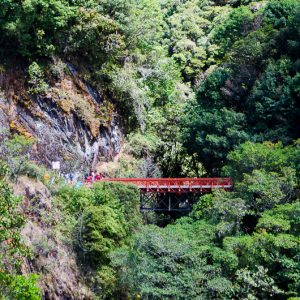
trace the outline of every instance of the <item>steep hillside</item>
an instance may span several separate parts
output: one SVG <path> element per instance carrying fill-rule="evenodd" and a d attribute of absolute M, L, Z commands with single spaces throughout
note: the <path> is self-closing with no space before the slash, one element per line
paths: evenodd
<path fill-rule="evenodd" d="M 22 210 L 27 219 L 26 223 L 21 233 L 27 247 L 32 251 L 32 255 L 30 259 L 26 259 L 22 267 L 23 274 L 27 274 L 34 273 L 39 274 L 39 283 L 44 299 L 93 299 L 94 295 L 85 280 L 76 261 L 76 255 L 71 245 L 66 245 L 60 238 L 55 228 L 62 218 L 62 214 L 53 203 L 53 199 L 49 190 L 42 183 L 31 180 L 25 177 L 21 177 L 16 185 L 14 185 L 14 194 L 22 197 Z"/>
<path fill-rule="evenodd" d="M 0 287 L 0 299 L 104 299 L 184 300 L 189 299 L 297 300 L 300 296 L 300 222 L 299 218 L 300 160 L 300 0 L 1 0 L 0 5 Z M 190 213 L 174 215 L 140 211 L 138 190 L 134 186 L 101 182 L 92 186 L 82 186 L 84 175 L 91 170 L 112 177 L 231 177 L 234 183 L 232 191 L 221 191 L 199 197 Z M 51 170 L 51 161 L 60 161 L 62 173 Z"/>

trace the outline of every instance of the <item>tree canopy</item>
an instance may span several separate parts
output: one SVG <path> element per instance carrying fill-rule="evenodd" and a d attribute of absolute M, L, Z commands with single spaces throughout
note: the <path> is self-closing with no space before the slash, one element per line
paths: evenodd
<path fill-rule="evenodd" d="M 0 7 L 0 112 L 3 104 L 14 117 L 28 113 L 28 119 L 46 122 L 31 105 L 38 102 L 43 110 L 43 100 L 51 102 L 50 113 L 57 114 L 53 107 L 59 102 L 50 96 L 55 90 L 60 98 L 73 103 L 74 119 L 81 125 L 94 124 L 100 137 L 110 118 L 119 118 L 124 139 L 121 152 L 109 175 L 123 177 L 231 177 L 235 183 L 232 191 L 218 191 L 199 197 L 190 213 L 180 217 L 160 214 L 140 214 L 138 189 L 128 185 L 100 183 L 91 188 L 63 186 L 53 190 L 54 204 L 61 211 L 60 224 L 55 227 L 61 239 L 75 251 L 80 271 L 97 299 L 258 299 L 293 300 L 300 296 L 300 222 L 299 193 L 300 165 L 300 0 L 5 0 L 1 0 Z M 35 149 L 34 128 L 30 136 L 16 130 L 14 120 L 10 120 L 10 132 L 0 132 L 0 271 L 1 299 L 41 299 L 35 275 L 27 277 L 20 274 L 20 260 L 29 254 L 22 242 L 20 233 L 25 221 L 20 206 L 20 199 L 14 197 L 8 183 L 14 184 L 20 175 L 37 175 L 37 167 L 30 159 L 30 153 Z M 86 93 L 98 94 L 93 105 L 70 99 L 57 86 L 72 76 L 77 79 L 73 88 L 84 85 Z M 17 84 L 22 85 L 4 104 L 1 88 L 14 89 Z M 91 129 L 91 141 L 96 141 Z"/>

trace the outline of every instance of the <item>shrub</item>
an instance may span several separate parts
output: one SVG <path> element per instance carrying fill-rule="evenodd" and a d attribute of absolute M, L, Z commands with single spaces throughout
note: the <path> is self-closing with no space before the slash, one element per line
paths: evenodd
<path fill-rule="evenodd" d="M 141 215 L 139 211 L 139 195 L 136 187 L 119 183 L 109 183 L 101 182 L 96 184 L 91 188 L 87 188 L 83 187 L 79 189 L 73 188 L 66 186 L 59 191 L 57 197 L 57 203 L 62 206 L 66 216 L 66 220 L 74 219 L 74 222 L 67 222 L 73 226 L 73 235 L 74 241 L 81 256 L 85 259 L 89 260 L 96 267 L 100 262 L 106 264 L 109 262 L 108 255 L 112 250 L 124 242 L 127 237 L 138 229 L 142 222 Z"/>
<path fill-rule="evenodd" d="M 30 152 L 34 142 L 34 139 L 30 138 L 20 135 L 16 135 L 10 136 L 6 134 L 2 134 L 4 135 L 0 135 L 0 149 L 1 159 L 8 167 L 8 174 L 10 178 L 15 179 L 20 175 L 25 175 L 30 168 L 32 164 L 29 159 L 30 155 Z"/>
<path fill-rule="evenodd" d="M 30 300 L 42 300 L 42 295 L 41 291 L 37 285 L 38 277 L 33 274 L 27 277 L 26 276 L 18 275 L 11 276 L 0 272 L 0 285 L 1 283 L 0 298 L 3 299 L 7 299 Z"/>
<path fill-rule="evenodd" d="M 32 94 L 45 94 L 47 90 L 49 87 L 44 78 L 44 73 L 41 67 L 35 62 L 34 62 L 29 66 L 28 70 L 28 74 L 29 78 L 28 82 L 30 86 L 29 91 Z"/>

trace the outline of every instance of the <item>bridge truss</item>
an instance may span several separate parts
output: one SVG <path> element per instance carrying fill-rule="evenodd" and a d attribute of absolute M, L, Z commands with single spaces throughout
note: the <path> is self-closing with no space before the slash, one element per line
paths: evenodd
<path fill-rule="evenodd" d="M 190 211 L 193 205 L 199 196 L 213 191 L 215 189 L 231 190 L 233 184 L 231 178 L 107 178 L 103 181 L 114 182 L 119 182 L 132 184 L 137 186 L 140 191 L 140 207 L 142 211 L 156 211 L 167 212 L 175 211 L 179 212 Z"/>

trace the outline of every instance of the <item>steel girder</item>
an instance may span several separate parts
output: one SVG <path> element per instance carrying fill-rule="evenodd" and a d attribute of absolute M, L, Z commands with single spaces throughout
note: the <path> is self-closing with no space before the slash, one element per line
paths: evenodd
<path fill-rule="evenodd" d="M 163 193 L 155 192 L 157 193 L 147 192 L 140 192 L 140 207 L 141 211 L 159 211 L 163 212 L 180 211 L 191 211 L 193 203 L 194 203 L 198 194 L 192 193 Z"/>

